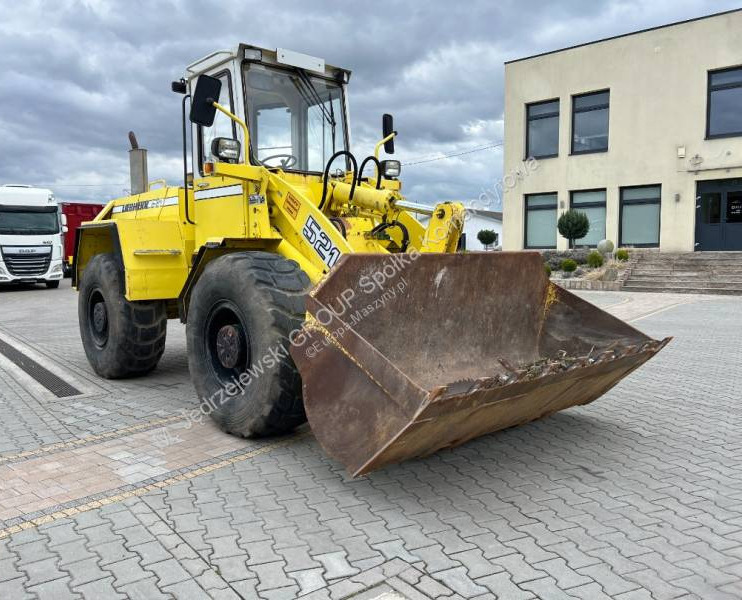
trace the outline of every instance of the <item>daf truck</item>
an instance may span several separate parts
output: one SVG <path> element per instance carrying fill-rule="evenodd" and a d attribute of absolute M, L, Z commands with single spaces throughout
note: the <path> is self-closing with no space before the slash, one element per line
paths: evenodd
<path fill-rule="evenodd" d="M 0 284 L 17 283 L 44 283 L 49 288 L 57 288 L 63 276 L 63 244 L 62 237 L 67 229 L 52 190 L 25 185 L 7 184 L 0 186 Z"/>

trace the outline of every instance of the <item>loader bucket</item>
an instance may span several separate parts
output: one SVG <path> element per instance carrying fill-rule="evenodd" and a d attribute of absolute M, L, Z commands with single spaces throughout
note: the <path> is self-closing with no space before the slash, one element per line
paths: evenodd
<path fill-rule="evenodd" d="M 656 341 L 595 306 L 549 282 L 539 252 L 488 252 L 463 254 L 345 255 L 307 299 L 307 321 L 301 334 L 295 337 L 291 352 L 303 379 L 304 402 L 309 422 L 321 446 L 355 476 L 414 457 L 420 457 L 494 431 L 522 424 L 570 407 L 590 403 L 655 354 L 670 340 Z"/>

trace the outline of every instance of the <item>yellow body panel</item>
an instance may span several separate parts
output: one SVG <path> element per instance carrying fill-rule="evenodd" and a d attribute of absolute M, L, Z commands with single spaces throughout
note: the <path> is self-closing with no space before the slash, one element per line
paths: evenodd
<path fill-rule="evenodd" d="M 180 228 L 177 221 L 135 220 L 127 220 L 116 222 L 123 260 L 128 300 L 173 299 L 173 290 L 181 290 L 188 274 L 188 264 Z"/>
<path fill-rule="evenodd" d="M 194 225 L 186 219 L 184 188 L 166 186 L 110 202 L 94 221 L 81 227 L 74 269 L 76 285 L 91 257 L 100 252 L 120 253 L 120 261 L 125 271 L 126 297 L 130 301 L 180 298 L 192 287 L 206 262 L 226 252 L 244 250 L 262 250 L 277 253 L 298 263 L 314 284 L 318 283 L 344 253 L 398 253 L 403 245 L 403 229 L 398 226 L 383 228 L 383 235 L 374 230 L 384 223 L 399 222 L 408 233 L 408 251 L 437 252 L 455 252 L 463 222 L 463 205 L 452 203 L 439 204 L 426 229 L 411 213 L 394 206 L 402 198 L 400 181 L 384 180 L 378 191 L 374 179 L 358 184 L 351 199 L 352 173 L 329 181 L 326 201 L 321 211 L 322 180 L 318 175 L 287 172 L 253 165 L 216 163 L 206 165 L 210 174 L 196 179 L 188 192 L 188 216 Z M 215 250 L 198 253 L 203 248 Z"/>

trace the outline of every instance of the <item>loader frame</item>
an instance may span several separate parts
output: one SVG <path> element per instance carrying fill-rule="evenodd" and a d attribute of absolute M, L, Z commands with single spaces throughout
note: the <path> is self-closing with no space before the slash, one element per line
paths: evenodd
<path fill-rule="evenodd" d="M 321 280 L 342 255 L 352 253 L 455 252 L 463 227 L 465 212 L 462 204 L 447 201 L 433 208 L 406 203 L 401 193 L 401 182 L 395 178 L 383 178 L 379 172 L 368 178 L 348 170 L 349 160 L 334 162 L 344 168 L 338 176 L 259 165 L 250 142 L 246 98 L 249 92 L 242 76 L 244 65 L 249 62 L 282 69 L 291 68 L 278 62 L 278 53 L 243 44 L 233 51 L 219 51 L 191 65 L 182 81 L 191 97 L 200 77 L 228 74 L 230 107 L 214 104 L 217 109 L 231 119 L 240 147 L 240 160 L 225 162 L 204 156 L 201 125 L 191 131 L 193 175 L 186 175 L 184 186 L 147 186 L 147 191 L 111 201 L 92 222 L 83 224 L 77 233 L 75 256 L 73 262 L 73 284 L 76 288 L 90 259 L 102 252 L 114 252 L 124 274 L 124 297 L 129 301 L 176 300 L 180 321 L 187 322 L 190 293 L 206 265 L 213 259 L 234 251 L 267 251 L 298 263 L 314 285 Z M 322 77 L 339 83 L 343 99 L 343 121 L 346 117 L 348 71 L 325 65 Z M 374 163 L 378 164 L 380 146 L 395 136 L 396 131 L 378 142 Z M 426 227 L 417 220 L 419 212 L 430 217 Z M 349 126 L 343 125 L 345 149 L 349 142 Z"/>

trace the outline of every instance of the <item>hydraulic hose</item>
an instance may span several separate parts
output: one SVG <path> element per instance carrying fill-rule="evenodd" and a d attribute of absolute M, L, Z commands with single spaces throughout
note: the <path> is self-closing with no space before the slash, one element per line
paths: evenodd
<path fill-rule="evenodd" d="M 400 229 L 402 233 L 402 244 L 400 248 L 400 252 L 405 252 L 409 245 L 409 232 L 406 226 L 398 220 L 395 220 L 390 222 L 383 222 L 372 229 L 372 233 L 379 234 L 391 227 L 396 227 Z"/>
<path fill-rule="evenodd" d="M 374 162 L 377 170 L 376 181 L 376 189 L 381 189 L 382 171 L 381 164 L 379 160 L 374 156 L 370 155 L 363 160 L 359 168 L 358 173 L 358 181 L 360 182 L 361 178 L 363 174 L 364 168 L 368 162 Z"/>
<path fill-rule="evenodd" d="M 353 179 L 349 196 L 349 200 L 352 200 L 354 194 L 357 178 L 358 180 L 358 165 L 354 156 L 349 151 L 341 150 L 332 155 L 328 161 L 323 174 L 323 189 L 321 201 L 319 205 L 321 211 L 324 207 L 326 199 L 330 168 L 334 160 L 341 155 L 345 155 L 349 157 L 353 167 Z"/>

